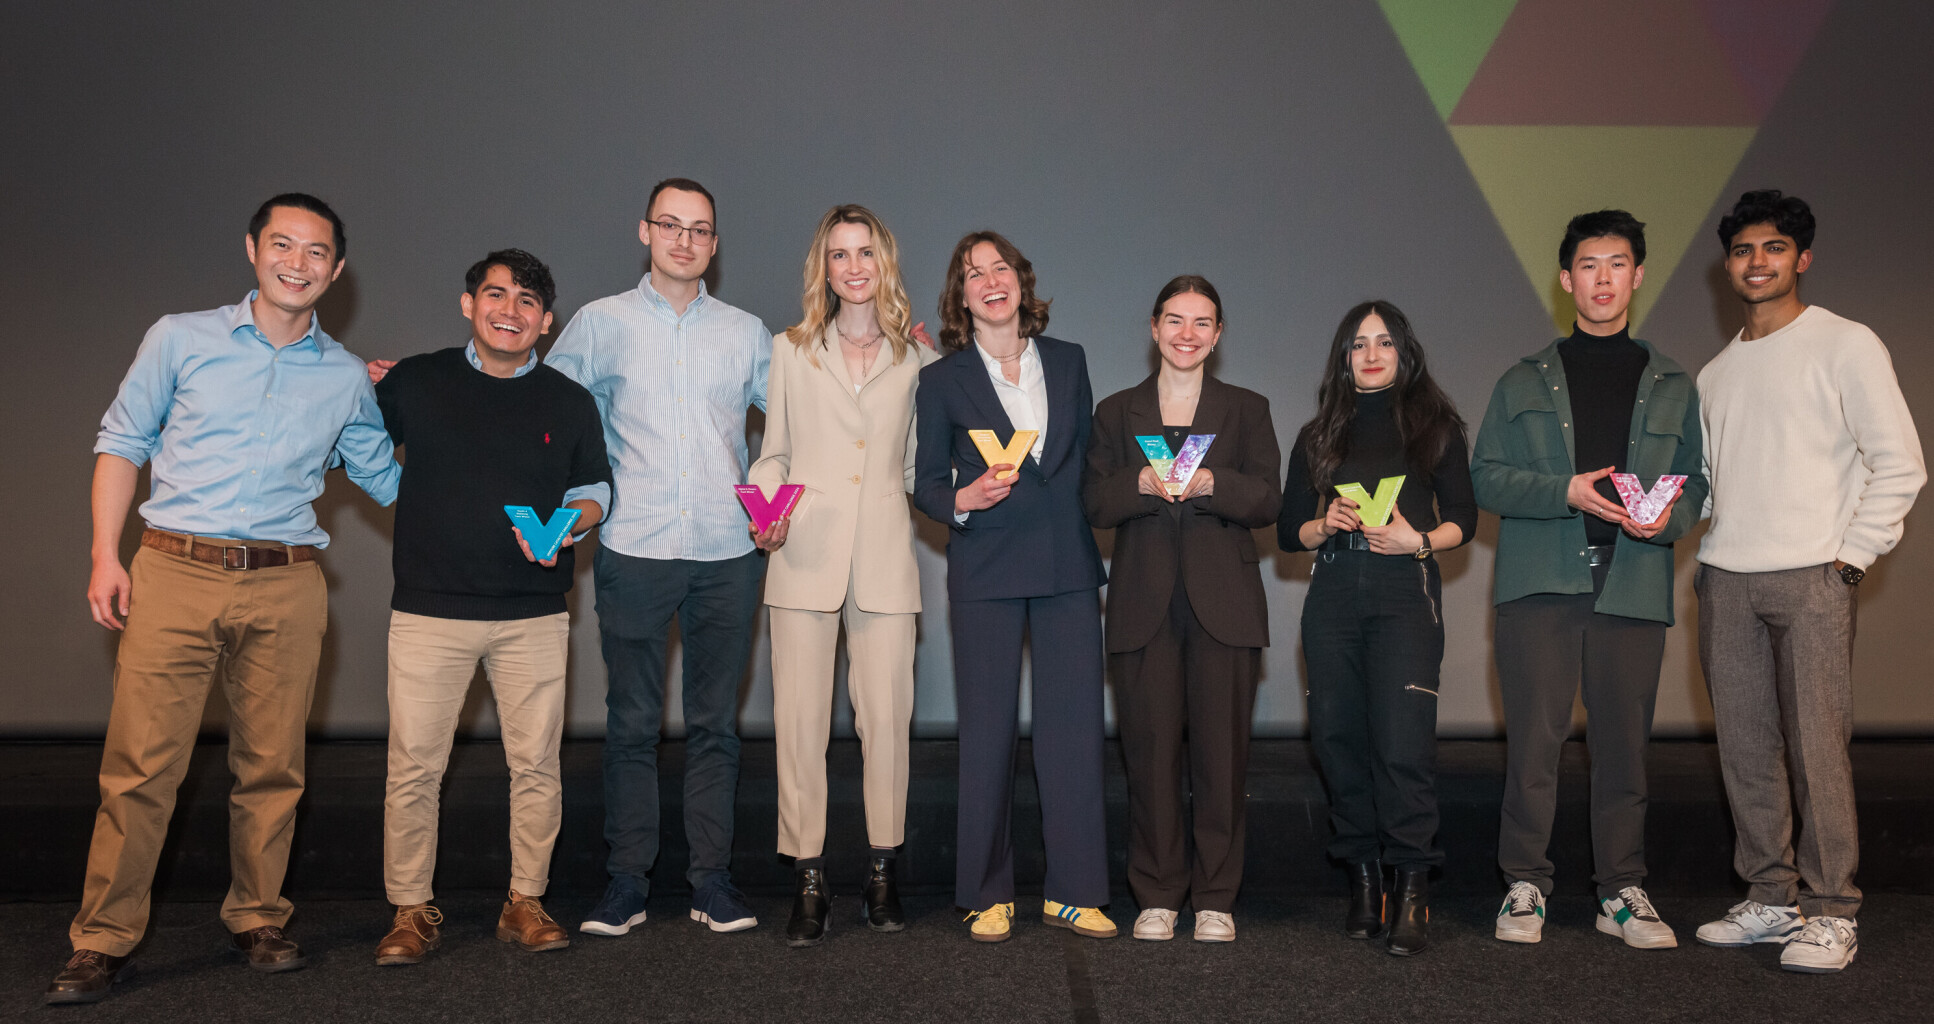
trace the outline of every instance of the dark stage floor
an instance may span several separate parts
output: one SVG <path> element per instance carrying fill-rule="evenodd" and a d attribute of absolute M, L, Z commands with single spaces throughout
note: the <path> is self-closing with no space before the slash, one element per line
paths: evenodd
<path fill-rule="evenodd" d="M 915 898 L 909 931 L 888 937 L 856 926 L 857 898 L 838 900 L 833 934 L 820 948 L 790 951 L 782 942 L 783 900 L 755 898 L 763 924 L 751 932 L 716 936 L 684 918 L 684 905 L 671 895 L 653 901 L 650 921 L 622 939 L 575 936 L 571 949 L 530 955 L 493 940 L 496 900 L 469 893 L 441 900 L 447 915 L 445 948 L 417 967 L 377 968 L 371 952 L 389 917 L 381 900 L 306 902 L 291 928 L 311 952 L 308 969 L 285 975 L 256 975 L 222 952 L 226 939 L 212 903 L 163 905 L 151 943 L 137 958 L 141 973 L 101 1005 L 40 1009 L 39 993 L 57 967 L 74 904 L 0 904 L 0 1017 L 108 1021 L 574 1021 L 769 1021 L 1158 1022 L 1181 1021 L 1636 1022 L 1926 1021 L 1934 989 L 1922 944 L 1934 897 L 1896 894 L 1873 899 L 1862 914 L 1860 958 L 1840 976 L 1797 975 L 1777 969 L 1777 946 L 1721 951 L 1689 941 L 1693 925 L 1725 912 L 1727 896 L 1661 900 L 1661 909 L 1687 944 L 1676 950 L 1637 952 L 1593 930 L 1586 900 L 1554 901 L 1545 941 L 1536 947 L 1498 943 L 1489 935 L 1490 898 L 1460 897 L 1438 902 L 1432 949 L 1406 961 L 1340 935 L 1341 898 L 1245 897 L 1234 944 L 1081 940 L 1038 924 L 1038 902 L 1024 901 L 1015 940 L 993 947 L 969 941 L 944 897 Z M 574 922 L 592 897 L 555 899 L 558 915 Z"/>

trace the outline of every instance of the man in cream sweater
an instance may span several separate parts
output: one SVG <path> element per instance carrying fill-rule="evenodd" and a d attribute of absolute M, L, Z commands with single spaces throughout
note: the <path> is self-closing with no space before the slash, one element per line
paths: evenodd
<path fill-rule="evenodd" d="M 1815 219 L 1804 201 L 1769 190 L 1745 193 L 1718 226 L 1729 280 L 1745 306 L 1746 326 L 1698 375 L 1711 497 L 1712 525 L 1699 551 L 1700 653 L 1714 709 L 1723 773 L 1737 834 L 1735 869 L 1751 884 L 1748 899 L 1696 932 L 1700 941 L 1721 947 L 1783 942 L 1782 967 L 1801 972 L 1837 973 L 1855 958 L 1860 891 L 1853 882 L 1859 846 L 1848 747 L 1852 729 L 1852 654 L 1857 586 L 1871 564 L 1900 540 L 1902 523 L 1926 477 L 1919 440 L 1884 345 L 1870 329 L 1800 301 L 1798 279 L 1811 265 Z M 1801 820 L 1797 845 L 1792 838 L 1795 811 Z"/>

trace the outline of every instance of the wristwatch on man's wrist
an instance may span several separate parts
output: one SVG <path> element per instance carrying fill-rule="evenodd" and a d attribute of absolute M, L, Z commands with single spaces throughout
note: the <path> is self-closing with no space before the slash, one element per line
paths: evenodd
<path fill-rule="evenodd" d="M 1843 564 L 1838 569 L 1839 576 L 1846 585 L 1858 585 L 1864 578 L 1866 574 L 1864 570 L 1851 564 Z"/>

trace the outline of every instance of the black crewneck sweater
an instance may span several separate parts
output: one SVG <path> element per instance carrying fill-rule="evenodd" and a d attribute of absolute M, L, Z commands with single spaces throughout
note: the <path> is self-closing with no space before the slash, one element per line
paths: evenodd
<path fill-rule="evenodd" d="M 1650 357 L 1646 349 L 1631 338 L 1627 328 L 1605 337 L 1584 333 L 1575 325 L 1571 335 L 1558 343 L 1572 410 L 1576 473 L 1592 472 L 1611 465 L 1618 473 L 1627 471 L 1630 436 L 1639 383 Z M 1595 546 L 1615 543 L 1620 528 L 1596 516 L 1585 514 L 1587 543 Z M 1595 490 L 1615 508 L 1623 503 L 1609 477 L 1596 482 Z"/>
<path fill-rule="evenodd" d="M 528 618 L 564 612 L 573 577 L 574 551 L 564 548 L 552 569 L 526 560 L 518 546 L 504 505 L 526 505 L 548 519 L 569 489 L 612 480 L 602 428 L 592 395 L 558 371 L 541 364 L 519 377 L 498 378 L 471 366 L 463 348 L 450 348 L 401 360 L 375 388 L 387 430 L 404 453 L 395 517 L 393 610 L 450 619 L 501 620 Z"/>

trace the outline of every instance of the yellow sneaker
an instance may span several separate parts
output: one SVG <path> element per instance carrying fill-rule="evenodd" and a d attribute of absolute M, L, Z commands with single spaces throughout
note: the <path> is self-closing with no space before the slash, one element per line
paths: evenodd
<path fill-rule="evenodd" d="M 970 912 L 964 920 L 971 923 L 970 934 L 975 941 L 992 943 L 1004 941 L 1010 938 L 1012 933 L 1012 920 L 1015 910 L 1014 903 L 999 903 L 985 910 Z"/>
<path fill-rule="evenodd" d="M 1075 907 L 1049 900 L 1044 902 L 1043 921 L 1048 925 L 1070 929 L 1081 935 L 1096 938 L 1114 937 L 1118 931 L 1116 925 L 1098 908 Z"/>

